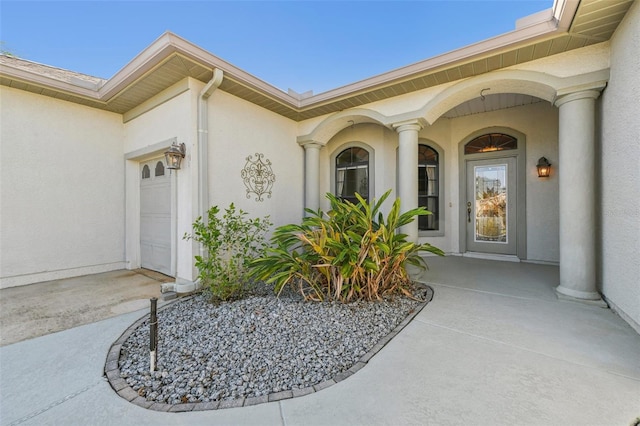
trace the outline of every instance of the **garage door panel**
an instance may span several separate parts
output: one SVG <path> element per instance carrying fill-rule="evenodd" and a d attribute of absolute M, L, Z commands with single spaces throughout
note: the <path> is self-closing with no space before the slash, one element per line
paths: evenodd
<path fill-rule="evenodd" d="M 169 217 L 159 217 L 147 216 L 143 218 L 141 216 L 141 222 L 140 233 L 141 241 L 155 241 L 163 243 L 170 243 L 170 232 L 160 232 L 171 228 L 171 222 Z"/>
<path fill-rule="evenodd" d="M 157 163 L 164 160 L 156 159 L 141 165 L 141 171 L 146 164 L 152 172 L 148 175 L 142 174 L 143 178 L 140 185 L 140 241 L 141 263 L 142 267 L 171 275 L 171 182 L 168 175 L 155 176 L 154 172 Z"/>
<path fill-rule="evenodd" d="M 170 187 L 170 182 L 166 182 L 162 185 L 142 187 L 140 193 L 141 203 L 141 214 L 165 214 L 170 215 L 171 211 L 170 204 L 167 199 L 170 194 L 168 190 Z"/>
<path fill-rule="evenodd" d="M 153 270 L 164 273 L 168 275 L 171 273 L 169 265 L 171 260 L 171 247 L 165 247 L 155 244 L 141 243 L 141 253 L 143 261 L 141 265 L 144 268 Z"/>

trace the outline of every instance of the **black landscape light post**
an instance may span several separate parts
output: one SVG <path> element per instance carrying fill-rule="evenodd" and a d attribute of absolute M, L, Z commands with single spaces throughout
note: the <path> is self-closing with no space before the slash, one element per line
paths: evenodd
<path fill-rule="evenodd" d="M 150 319 L 150 372 L 154 372 L 156 370 L 157 358 L 158 325 L 157 318 L 157 298 L 154 297 L 150 299 L 151 304 Z"/>

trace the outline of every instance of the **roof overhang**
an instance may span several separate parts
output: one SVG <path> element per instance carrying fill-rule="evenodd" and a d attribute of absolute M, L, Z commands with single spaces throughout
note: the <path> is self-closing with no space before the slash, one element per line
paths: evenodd
<path fill-rule="evenodd" d="M 0 63 L 0 83 L 6 85 L 123 114 L 187 77 L 206 82 L 211 79 L 215 68 L 224 71 L 224 79 L 219 89 L 296 121 L 304 120 L 427 88 L 463 79 L 609 40 L 634 0 L 556 0 L 553 8 L 518 20 L 514 31 L 326 92 L 308 96 L 286 93 L 178 36 L 169 32 L 162 35 L 111 78 L 106 81 L 33 63 L 21 64 L 19 59 L 3 57 Z"/>

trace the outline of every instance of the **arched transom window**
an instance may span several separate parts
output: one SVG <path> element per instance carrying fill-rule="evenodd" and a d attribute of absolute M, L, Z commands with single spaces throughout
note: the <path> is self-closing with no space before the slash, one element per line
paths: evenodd
<path fill-rule="evenodd" d="M 363 148 L 357 147 L 353 147 L 343 150 L 336 158 L 336 180 L 336 190 L 335 194 L 342 199 L 357 203 L 356 192 L 366 200 L 368 200 L 369 192 L 369 152 Z"/>
<path fill-rule="evenodd" d="M 418 221 L 418 226 L 420 230 L 439 230 L 439 161 L 437 151 L 429 146 L 420 144 L 418 148 L 418 206 L 423 207 L 433 213 L 427 216 L 419 216 Z"/>
<path fill-rule="evenodd" d="M 165 172 L 165 169 L 163 163 L 160 161 L 158 161 L 155 167 L 155 176 L 164 176 Z"/>
<path fill-rule="evenodd" d="M 517 139 L 509 135 L 498 133 L 489 133 L 475 138 L 466 144 L 464 148 L 464 154 L 472 154 L 517 149 Z"/>

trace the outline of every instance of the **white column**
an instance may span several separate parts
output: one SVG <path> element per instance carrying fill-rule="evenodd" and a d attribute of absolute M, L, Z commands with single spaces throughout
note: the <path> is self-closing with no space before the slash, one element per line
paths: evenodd
<path fill-rule="evenodd" d="M 401 212 L 405 212 L 418 207 L 418 133 L 423 127 L 422 123 L 418 120 L 413 120 L 392 125 L 399 134 L 398 195 L 401 202 Z M 417 242 L 418 238 L 418 219 L 402 227 L 400 232 L 408 235 L 407 240 L 413 242 Z"/>
<path fill-rule="evenodd" d="M 319 153 L 322 146 L 320 143 L 305 143 L 303 146 L 305 150 L 305 208 L 306 208 L 316 211 L 320 208 L 320 158 Z"/>
<path fill-rule="evenodd" d="M 596 288 L 596 256 L 595 177 L 595 100 L 601 93 L 596 90 L 587 90 L 561 96 L 555 103 L 559 108 L 559 156 L 558 167 L 559 182 L 560 284 L 555 290 L 561 295 L 587 301 L 600 301 L 601 297 Z"/>

